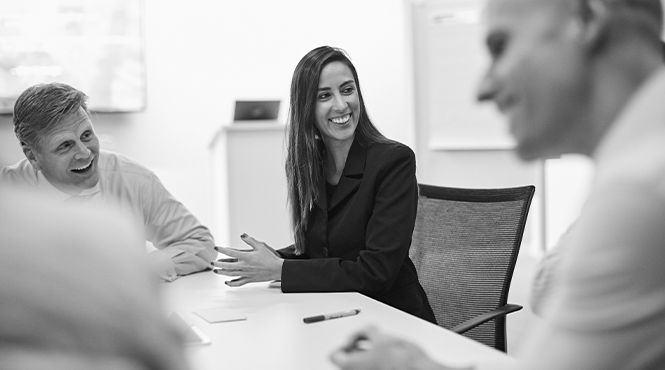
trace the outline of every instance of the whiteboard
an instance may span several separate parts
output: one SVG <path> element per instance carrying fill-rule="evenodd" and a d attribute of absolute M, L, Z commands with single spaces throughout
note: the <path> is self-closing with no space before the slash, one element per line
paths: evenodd
<path fill-rule="evenodd" d="M 28 87 L 35 84 L 56 81 L 66 83 L 84 92 L 90 97 L 88 107 L 93 112 L 132 112 L 144 110 L 146 102 L 146 89 L 143 32 L 143 5 L 141 0 L 22 0 L 18 1 L 0 1 L 0 113 L 11 113 L 16 99 Z"/>
<path fill-rule="evenodd" d="M 476 102 L 475 95 L 478 84 L 489 63 L 489 59 L 484 48 L 482 21 L 481 14 L 484 0 L 412 0 L 412 18 L 414 54 L 414 63 L 417 125 L 427 125 L 422 131 L 429 132 L 429 150 L 510 149 L 514 147 L 514 140 L 510 137 L 507 124 L 492 104 Z"/>

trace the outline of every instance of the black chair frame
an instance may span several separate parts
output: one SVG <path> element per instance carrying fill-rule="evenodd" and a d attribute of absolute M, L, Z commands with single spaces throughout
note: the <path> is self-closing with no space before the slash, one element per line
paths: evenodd
<path fill-rule="evenodd" d="M 519 251 L 530 206 L 536 187 L 532 185 L 510 188 L 488 189 L 473 189 L 448 187 L 419 184 L 419 197 L 465 202 L 479 202 L 483 203 L 523 201 L 518 226 L 516 244 L 511 253 L 507 271 L 500 294 L 500 301 L 497 308 L 471 318 L 449 329 L 457 333 L 462 334 L 484 323 L 494 320 L 496 324 L 495 337 L 496 349 L 506 352 L 506 332 L 505 317 L 510 313 L 521 310 L 523 306 L 507 303 L 508 294 Z"/>

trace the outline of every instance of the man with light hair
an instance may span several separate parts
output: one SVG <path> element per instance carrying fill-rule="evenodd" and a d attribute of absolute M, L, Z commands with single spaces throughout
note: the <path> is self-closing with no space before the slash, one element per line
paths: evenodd
<path fill-rule="evenodd" d="M 492 60 L 479 88 L 478 99 L 493 101 L 510 122 L 510 129 L 517 142 L 517 152 L 524 159 L 553 158 L 565 153 L 578 153 L 591 157 L 596 165 L 593 185 L 582 212 L 561 243 L 566 243 L 553 296 L 548 300 L 544 320 L 523 342 L 525 346 L 516 367 L 529 369 L 665 369 L 665 268 L 665 103 L 665 71 L 663 67 L 661 43 L 662 6 L 659 0 L 489 0 L 486 12 L 487 28 L 486 43 Z M 416 346 L 373 329 L 369 329 L 356 335 L 352 341 L 365 337 L 370 350 L 353 350 L 354 346 L 347 345 L 332 355 L 332 360 L 342 369 L 444 369 L 448 367 L 436 363 Z M 476 364 L 480 367 L 496 368 L 496 364 Z"/>
<path fill-rule="evenodd" d="M 25 90 L 16 101 L 13 114 L 14 130 L 26 158 L 14 165 L 0 169 L 0 182 L 26 189 L 35 189 L 53 199 L 64 201 L 102 202 L 128 210 L 142 222 L 146 238 L 158 249 L 150 255 L 152 264 L 164 280 L 171 281 L 178 277 L 208 268 L 216 255 L 212 235 L 185 207 L 168 192 L 154 173 L 123 156 L 110 152 L 100 150 L 98 139 L 93 128 L 84 93 L 68 85 L 59 83 L 38 84 Z M 39 225 L 35 225 L 33 232 L 39 232 Z"/>

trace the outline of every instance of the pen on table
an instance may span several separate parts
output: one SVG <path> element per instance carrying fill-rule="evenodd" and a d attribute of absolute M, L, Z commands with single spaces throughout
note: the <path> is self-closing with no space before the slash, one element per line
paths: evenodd
<path fill-rule="evenodd" d="M 318 315 L 304 318 L 303 321 L 305 323 L 312 323 L 317 322 L 344 317 L 356 315 L 360 313 L 360 309 L 352 309 L 354 310 L 338 312 L 329 314 Z"/>

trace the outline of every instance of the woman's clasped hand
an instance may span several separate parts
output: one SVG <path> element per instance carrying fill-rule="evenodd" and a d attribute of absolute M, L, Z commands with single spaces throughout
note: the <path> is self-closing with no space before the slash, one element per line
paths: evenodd
<path fill-rule="evenodd" d="M 220 247 L 215 247 L 215 250 L 231 258 L 222 258 L 212 262 L 214 272 L 218 274 L 237 278 L 225 282 L 228 286 L 237 287 L 253 282 L 262 282 L 280 279 L 283 261 L 276 251 L 264 242 L 257 240 L 246 234 L 242 234 L 241 239 L 252 248 L 248 250 Z"/>

